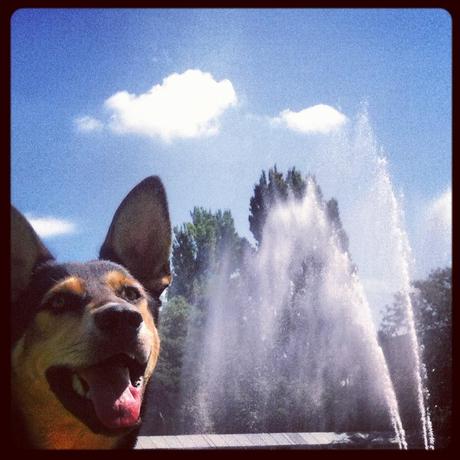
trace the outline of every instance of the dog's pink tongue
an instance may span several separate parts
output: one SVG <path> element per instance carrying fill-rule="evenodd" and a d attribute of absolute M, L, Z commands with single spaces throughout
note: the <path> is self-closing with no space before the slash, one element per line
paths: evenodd
<path fill-rule="evenodd" d="M 89 396 L 93 403 L 97 415 L 101 422 L 108 428 L 124 428 L 133 426 L 137 424 L 139 418 L 142 396 L 139 390 L 131 384 L 128 370 L 126 367 L 110 365 L 100 365 L 87 368 L 79 373 L 85 379 L 89 386 Z"/>

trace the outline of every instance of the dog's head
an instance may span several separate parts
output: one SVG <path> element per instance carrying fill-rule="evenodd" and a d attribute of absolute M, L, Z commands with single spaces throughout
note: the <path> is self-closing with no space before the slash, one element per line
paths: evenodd
<path fill-rule="evenodd" d="M 158 177 L 149 177 L 139 184 L 128 194 L 116 212 L 100 252 L 100 260 L 83 263 L 58 264 L 22 215 L 13 208 L 11 217 L 12 255 L 12 329 L 13 343 L 12 366 L 13 401 L 17 406 L 33 444 L 45 445 L 64 444 L 55 439 L 63 436 L 63 425 L 78 433 L 83 443 L 86 431 L 95 437 L 120 438 L 139 424 L 141 407 L 147 383 L 153 372 L 159 354 L 159 338 L 156 328 L 160 294 L 170 283 L 169 255 L 171 242 L 171 229 L 165 192 Z"/>

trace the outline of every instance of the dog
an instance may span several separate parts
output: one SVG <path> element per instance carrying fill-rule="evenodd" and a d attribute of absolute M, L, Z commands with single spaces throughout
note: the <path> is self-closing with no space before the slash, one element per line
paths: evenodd
<path fill-rule="evenodd" d="M 160 344 L 157 328 L 161 293 L 172 282 L 169 261 L 171 246 L 171 228 L 166 194 L 161 181 L 156 175 L 145 179 L 130 191 L 116 211 L 97 260 L 84 263 L 57 263 L 26 219 L 13 206 L 11 212 L 11 267 L 12 321 L 11 390 L 13 435 L 17 446 L 44 449 L 106 449 L 134 447 L 145 404 L 146 387 L 156 365 Z"/>

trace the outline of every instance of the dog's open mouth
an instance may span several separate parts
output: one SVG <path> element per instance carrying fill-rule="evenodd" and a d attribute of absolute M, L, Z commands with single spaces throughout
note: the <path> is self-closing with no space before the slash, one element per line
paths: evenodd
<path fill-rule="evenodd" d="M 74 369 L 62 366 L 57 366 L 49 368 L 46 373 L 50 387 L 64 406 L 68 410 L 85 423 L 96 433 L 115 434 L 127 431 L 140 424 L 140 412 L 143 398 L 144 374 L 147 363 L 142 364 L 125 354 L 118 354 L 89 367 Z"/>

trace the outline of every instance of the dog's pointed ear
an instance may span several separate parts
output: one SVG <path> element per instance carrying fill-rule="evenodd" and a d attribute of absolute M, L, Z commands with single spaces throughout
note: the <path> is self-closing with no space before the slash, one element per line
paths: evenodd
<path fill-rule="evenodd" d="M 40 264 L 50 260 L 55 260 L 25 217 L 17 210 L 11 206 L 11 282 L 11 298 L 14 303 L 21 293 L 28 285 L 34 269 Z"/>
<path fill-rule="evenodd" d="M 160 293 L 171 283 L 171 274 L 169 260 L 171 244 L 171 227 L 166 194 L 161 180 L 156 176 L 152 176 L 145 179 L 132 189 L 122 202 L 115 214 L 107 235 L 100 251 L 100 258 L 110 260 L 126 267 L 135 278 L 139 280 L 152 295 L 159 297 Z"/>

